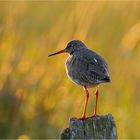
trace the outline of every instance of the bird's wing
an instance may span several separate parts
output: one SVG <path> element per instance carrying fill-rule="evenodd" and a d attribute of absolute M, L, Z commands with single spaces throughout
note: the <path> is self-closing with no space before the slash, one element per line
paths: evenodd
<path fill-rule="evenodd" d="M 80 60 L 77 62 L 81 63 L 79 65 L 80 69 L 79 70 L 80 76 L 85 82 L 94 83 L 99 83 L 108 81 L 108 82 L 110 81 L 109 74 L 108 66 L 106 62 L 101 56 L 96 53 L 89 50 L 89 52 L 87 53 L 83 53 L 85 54 L 78 58 L 82 60 L 81 62 Z M 83 70 L 80 70 L 81 69 Z"/>

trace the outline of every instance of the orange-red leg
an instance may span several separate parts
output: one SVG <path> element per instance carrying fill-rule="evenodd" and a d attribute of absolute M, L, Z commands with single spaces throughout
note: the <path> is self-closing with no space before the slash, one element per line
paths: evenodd
<path fill-rule="evenodd" d="M 96 96 L 95 100 L 95 104 L 93 117 L 96 117 L 97 115 L 97 110 L 98 98 L 99 93 L 98 88 L 99 87 L 97 87 L 95 95 Z"/>
<path fill-rule="evenodd" d="M 83 113 L 82 118 L 79 119 L 83 120 L 86 119 L 86 114 L 88 102 L 89 97 L 89 93 L 87 87 L 85 85 L 84 88 L 86 95 L 86 100 L 84 108 L 84 112 Z"/>

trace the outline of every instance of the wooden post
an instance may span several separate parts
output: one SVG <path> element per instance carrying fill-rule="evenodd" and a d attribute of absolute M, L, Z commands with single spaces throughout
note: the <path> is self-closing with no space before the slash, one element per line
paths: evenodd
<path fill-rule="evenodd" d="M 62 131 L 61 135 L 61 139 L 72 139 L 70 140 L 77 139 L 117 139 L 117 134 L 116 125 L 113 116 L 110 114 L 106 114 L 108 115 L 105 115 L 94 117 L 89 118 L 85 120 L 79 120 L 75 118 L 71 119 L 70 120 L 70 126 Z"/>

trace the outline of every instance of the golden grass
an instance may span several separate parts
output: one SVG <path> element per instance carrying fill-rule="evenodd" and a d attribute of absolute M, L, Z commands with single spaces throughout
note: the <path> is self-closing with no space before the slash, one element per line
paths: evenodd
<path fill-rule="evenodd" d="M 112 113 L 117 123 L 118 133 L 118 138 L 139 138 L 140 120 L 140 115 L 139 111 L 140 105 L 139 101 L 140 97 L 139 93 L 140 89 L 139 83 L 140 83 L 140 25 L 140 2 L 133 1 L 123 2 L 92 1 L 88 2 L 84 1 L 59 2 L 55 1 L 41 2 L 34 1 L 10 2 L 0 2 L 0 133 L 1 131 L 0 138 L 16 138 L 20 139 L 24 138 L 28 139 L 37 138 L 58 138 L 61 129 L 67 126 L 69 118 L 74 116 L 79 117 L 82 112 L 84 97 L 83 89 L 81 87 L 74 84 L 67 78 L 64 66 L 64 62 L 68 55 L 61 55 L 51 58 L 46 57 L 48 54 L 65 47 L 68 41 L 74 39 L 79 39 L 83 41 L 92 49 L 103 55 L 109 63 L 112 81 L 112 83 L 100 86 L 100 96 L 98 110 L 98 114 L 103 114 Z M 91 115 L 93 110 L 94 98 L 94 88 L 91 91 L 91 97 L 88 109 L 88 114 Z"/>

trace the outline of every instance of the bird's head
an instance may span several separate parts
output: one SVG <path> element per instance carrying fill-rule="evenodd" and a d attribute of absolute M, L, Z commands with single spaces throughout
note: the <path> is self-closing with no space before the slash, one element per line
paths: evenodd
<path fill-rule="evenodd" d="M 56 54 L 65 53 L 69 53 L 71 55 L 75 52 L 76 52 L 86 47 L 82 41 L 78 40 L 74 40 L 70 41 L 67 45 L 66 48 L 55 53 L 48 55 L 49 56 L 58 55 Z"/>

